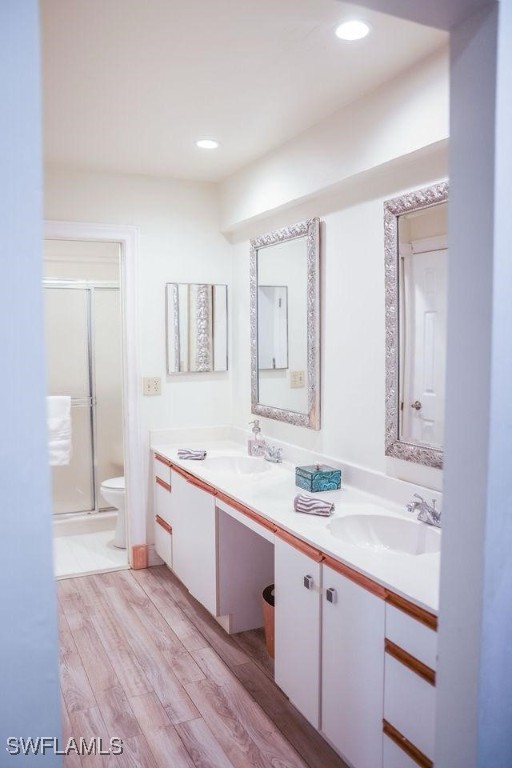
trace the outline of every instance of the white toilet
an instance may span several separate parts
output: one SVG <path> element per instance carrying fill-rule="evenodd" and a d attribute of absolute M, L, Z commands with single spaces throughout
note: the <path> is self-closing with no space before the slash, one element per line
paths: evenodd
<path fill-rule="evenodd" d="M 117 477 L 105 480 L 101 485 L 100 491 L 103 498 L 110 506 L 115 507 L 118 511 L 117 522 L 113 542 L 114 546 L 125 549 L 126 545 L 125 518 L 125 478 L 124 477 Z"/>

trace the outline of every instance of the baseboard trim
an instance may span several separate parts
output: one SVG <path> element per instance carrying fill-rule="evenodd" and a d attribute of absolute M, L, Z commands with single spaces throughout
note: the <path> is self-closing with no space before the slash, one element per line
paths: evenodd
<path fill-rule="evenodd" d="M 131 568 L 136 570 L 139 569 L 144 569 L 148 567 L 148 545 L 144 544 L 145 545 L 133 545 L 131 548 Z"/>

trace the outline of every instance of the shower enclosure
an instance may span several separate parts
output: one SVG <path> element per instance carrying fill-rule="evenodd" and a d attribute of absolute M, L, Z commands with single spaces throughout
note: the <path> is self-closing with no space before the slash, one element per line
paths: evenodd
<path fill-rule="evenodd" d="M 121 319 L 119 286 L 117 282 L 45 279 L 44 284 L 48 395 L 71 395 L 72 435 L 72 453 L 69 465 L 52 467 L 54 514 L 98 512 L 107 507 L 99 492 L 101 483 L 106 479 L 123 474 Z"/>

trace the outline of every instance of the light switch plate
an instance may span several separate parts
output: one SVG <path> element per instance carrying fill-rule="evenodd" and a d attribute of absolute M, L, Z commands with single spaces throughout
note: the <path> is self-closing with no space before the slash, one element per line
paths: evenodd
<path fill-rule="evenodd" d="M 143 377 L 143 395 L 148 396 L 161 395 L 161 377 Z"/>
<path fill-rule="evenodd" d="M 290 371 L 290 388 L 303 388 L 305 385 L 305 371 Z"/>

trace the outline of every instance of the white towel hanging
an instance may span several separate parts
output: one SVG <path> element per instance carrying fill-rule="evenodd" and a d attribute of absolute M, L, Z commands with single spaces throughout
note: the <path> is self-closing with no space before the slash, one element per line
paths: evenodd
<path fill-rule="evenodd" d="M 47 396 L 47 413 L 49 448 L 49 462 L 51 466 L 64 465 L 68 465 L 71 457 L 71 397 L 67 396 Z"/>

